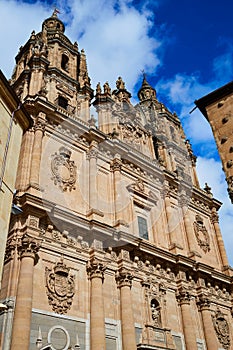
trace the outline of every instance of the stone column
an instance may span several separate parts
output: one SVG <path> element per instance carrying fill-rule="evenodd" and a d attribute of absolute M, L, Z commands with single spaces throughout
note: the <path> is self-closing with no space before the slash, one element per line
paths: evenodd
<path fill-rule="evenodd" d="M 35 262 L 37 258 L 37 254 L 40 245 L 38 240 L 26 234 L 24 234 L 21 240 L 21 244 L 19 248 L 21 263 L 18 282 L 18 286 L 16 298 L 16 304 L 15 308 L 13 325 L 11 346 L 11 350 L 16 350 L 29 349 L 30 341 L 30 336 L 31 318 L 32 308 L 33 286 L 33 269 Z"/>
<path fill-rule="evenodd" d="M 90 299 L 90 350 L 106 350 L 105 329 L 104 304 L 103 297 L 102 284 L 104 279 L 104 275 L 105 265 L 100 259 L 95 257 L 93 250 L 92 253 L 91 258 L 87 266 L 87 271 L 89 275 L 89 278 L 91 282 Z"/>
<path fill-rule="evenodd" d="M 122 341 L 122 349 L 127 350 L 136 350 L 137 346 L 136 345 L 136 341 L 134 321 L 133 315 L 131 295 L 131 289 L 133 276 L 129 270 L 123 267 L 121 267 L 118 271 L 116 275 L 116 279 L 118 287 L 120 290 L 120 301 L 121 319 Z"/>
<path fill-rule="evenodd" d="M 39 119 L 35 125 L 34 127 L 35 131 L 33 147 L 32 152 L 31 166 L 30 179 L 30 185 L 35 188 L 39 189 L 39 184 L 40 166 L 41 160 L 42 146 L 42 142 L 45 126 L 45 120 Z M 39 113 L 45 117 L 44 113 Z"/>
<path fill-rule="evenodd" d="M 203 327 L 205 338 L 207 350 L 218 350 L 218 344 L 213 324 L 213 322 L 210 310 L 210 301 L 206 298 L 201 297 L 199 300 L 199 304 L 203 323 Z"/>
<path fill-rule="evenodd" d="M 196 340 L 195 332 L 191 316 L 190 303 L 190 296 L 188 292 L 186 291 L 180 291 L 177 297 L 181 310 L 183 328 L 186 347 L 186 350 L 198 350 Z"/>
<path fill-rule="evenodd" d="M 225 266 L 225 267 L 229 265 L 225 248 L 222 236 L 219 225 L 219 219 L 218 214 L 215 207 L 212 210 L 211 220 L 213 224 L 216 235 L 218 245 L 221 258 L 223 267 Z"/>

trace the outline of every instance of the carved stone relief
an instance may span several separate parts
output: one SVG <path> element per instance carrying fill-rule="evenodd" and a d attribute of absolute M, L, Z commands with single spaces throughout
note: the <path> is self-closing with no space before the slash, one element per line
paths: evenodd
<path fill-rule="evenodd" d="M 215 314 L 216 315 L 212 315 L 214 325 L 217 336 L 219 341 L 225 350 L 230 348 L 230 335 L 229 326 L 227 321 L 224 317 L 223 313 L 218 309 Z"/>
<path fill-rule="evenodd" d="M 72 302 L 75 290 L 74 280 L 74 276 L 70 274 L 70 268 L 65 265 L 62 258 L 61 261 L 56 264 L 53 269 L 46 268 L 45 274 L 46 280 L 46 286 L 48 299 L 49 303 L 52 307 L 53 311 L 60 314 L 64 314 L 70 309 Z"/>
<path fill-rule="evenodd" d="M 198 215 L 196 215 L 196 220 L 193 225 L 194 225 L 194 230 L 198 244 L 206 254 L 210 249 L 210 241 L 208 233 L 206 228 L 203 222 L 203 219 Z"/>
<path fill-rule="evenodd" d="M 60 190 L 65 191 L 75 189 L 76 176 L 77 168 L 74 162 L 70 160 L 71 153 L 70 149 L 69 151 L 66 147 L 62 147 L 59 149 L 59 153 L 56 152 L 52 157 L 51 165 L 52 175 L 52 181 L 53 179 L 55 185 L 57 185 L 62 189 Z"/>

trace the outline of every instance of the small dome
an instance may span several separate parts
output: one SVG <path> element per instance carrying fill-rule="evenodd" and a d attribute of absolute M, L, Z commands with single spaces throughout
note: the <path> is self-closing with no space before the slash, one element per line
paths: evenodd
<path fill-rule="evenodd" d="M 42 30 L 46 29 L 48 31 L 61 31 L 63 34 L 65 31 L 65 27 L 62 21 L 57 17 L 57 13 L 59 13 L 59 11 L 55 9 L 51 17 L 50 17 L 43 22 L 42 26 Z"/>
<path fill-rule="evenodd" d="M 142 85 L 139 91 L 138 92 L 138 97 L 141 102 L 148 100 L 155 99 L 156 99 L 156 90 L 150 86 L 146 79 L 145 74 L 144 75 Z"/>

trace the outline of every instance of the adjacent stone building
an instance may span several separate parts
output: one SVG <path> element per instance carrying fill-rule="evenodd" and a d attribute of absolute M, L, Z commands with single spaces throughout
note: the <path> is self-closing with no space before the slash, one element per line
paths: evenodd
<path fill-rule="evenodd" d="M 10 214 L 11 214 L 13 193 L 15 188 L 15 182 L 21 142 L 23 133 L 32 123 L 30 116 L 20 104 L 20 101 L 9 84 L 2 72 L 0 70 L 0 290 L 1 288 L 1 284 L 2 270 L 7 237 L 9 228 Z"/>
<path fill-rule="evenodd" d="M 210 124 L 217 146 L 221 160 L 222 160 L 223 170 L 225 173 L 228 186 L 228 191 L 232 204 L 233 202 L 233 120 L 232 116 L 233 100 L 233 80 L 227 84 L 205 96 L 195 102 L 197 106 Z"/>
<path fill-rule="evenodd" d="M 16 66 L 12 79 L 13 88 L 34 120 L 34 125 L 24 134 L 16 183 L 16 202 L 23 210 L 21 215 L 12 217 L 7 244 L 1 299 L 9 307 L 1 315 L 2 350 L 21 349 L 142 350 L 156 349 L 201 350 L 233 349 L 232 328 L 232 271 L 229 266 L 218 222 L 218 213 L 221 203 L 213 197 L 209 187 L 200 189 L 195 167 L 196 158 L 182 128 L 179 118 L 157 100 L 156 92 L 144 77 L 138 96 L 139 102 L 134 107 L 130 100 L 131 95 L 121 77 L 117 78 L 116 85 L 112 90 L 107 81 L 102 87 L 99 83 L 94 91 L 91 86 L 84 50 L 80 50 L 77 43 L 71 43 L 64 33 L 64 25 L 55 13 L 44 21 L 40 33 L 33 32 L 16 57 Z M 96 108 L 96 118 L 89 113 L 91 104 Z"/>

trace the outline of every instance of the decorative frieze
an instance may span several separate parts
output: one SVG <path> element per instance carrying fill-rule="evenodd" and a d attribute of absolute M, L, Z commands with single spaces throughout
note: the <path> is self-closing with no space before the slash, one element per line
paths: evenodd
<path fill-rule="evenodd" d="M 49 303 L 52 307 L 53 311 L 60 314 L 65 314 L 70 308 L 72 304 L 73 298 L 75 291 L 75 284 L 74 280 L 75 280 L 74 276 L 70 274 L 70 268 L 65 265 L 62 258 L 61 261 L 56 264 L 52 269 L 46 268 L 45 273 L 47 294 Z"/>

